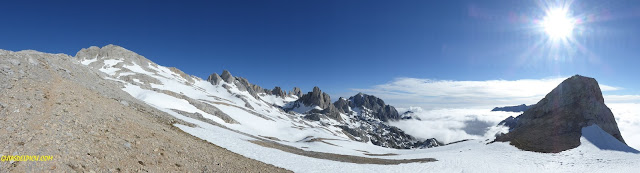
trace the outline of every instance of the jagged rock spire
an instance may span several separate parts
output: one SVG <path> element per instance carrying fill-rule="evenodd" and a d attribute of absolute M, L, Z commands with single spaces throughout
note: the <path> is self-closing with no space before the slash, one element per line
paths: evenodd
<path fill-rule="evenodd" d="M 231 75 L 229 71 L 225 70 L 224 69 L 222 74 L 221 77 L 225 82 L 229 83 L 233 83 L 235 80 L 235 78 Z"/>

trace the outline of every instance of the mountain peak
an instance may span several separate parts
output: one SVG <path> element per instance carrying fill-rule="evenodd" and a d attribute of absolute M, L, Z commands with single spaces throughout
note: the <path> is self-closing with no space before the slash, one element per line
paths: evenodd
<path fill-rule="evenodd" d="M 582 128 L 592 125 L 597 125 L 609 134 L 624 143 L 613 114 L 609 108 L 605 105 L 603 97 L 597 81 L 593 78 L 576 75 L 565 80 L 549 93 L 541 100 L 522 114 L 516 118 L 515 126 L 512 131 L 504 135 L 497 137 L 495 141 L 510 141 L 512 145 L 524 150 L 540 152 L 559 152 L 579 146 Z"/>
<path fill-rule="evenodd" d="M 292 91 L 289 92 L 290 95 L 294 95 L 298 97 L 299 99 L 302 95 L 302 93 L 300 88 L 296 87 L 294 87 Z"/>
<path fill-rule="evenodd" d="M 353 107 L 359 107 L 366 108 L 373 111 L 374 116 L 380 120 L 385 122 L 389 120 L 396 120 L 400 119 L 400 116 L 396 109 L 392 106 L 388 105 L 381 99 L 372 95 L 368 95 L 361 92 L 353 96 L 348 99 L 351 103 L 349 104 Z"/>
<path fill-rule="evenodd" d="M 229 83 L 233 83 L 233 82 L 235 79 L 228 70 L 223 70 L 223 74 L 222 72 L 221 78 L 226 82 Z"/>

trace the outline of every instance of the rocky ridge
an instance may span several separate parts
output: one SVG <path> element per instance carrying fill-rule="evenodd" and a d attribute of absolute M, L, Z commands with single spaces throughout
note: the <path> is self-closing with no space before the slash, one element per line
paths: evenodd
<path fill-rule="evenodd" d="M 376 145 L 385 147 L 402 149 L 419 148 L 428 148 L 445 145 L 435 139 L 419 140 L 396 127 L 388 125 L 384 122 L 400 120 L 401 117 L 393 106 L 386 105 L 383 100 L 374 96 L 360 93 L 347 99 L 341 97 L 335 103 L 330 103 L 330 96 L 326 93 L 322 92 L 318 87 L 314 87 L 313 91 L 304 95 L 284 109 L 287 111 L 293 110 L 302 106 L 311 107 L 317 107 L 302 113 L 305 114 L 305 118 L 314 121 L 318 121 L 324 118 L 329 118 L 343 123 L 338 127 L 342 128 L 344 133 L 348 135 L 351 139 L 362 142 L 370 142 Z"/>
<path fill-rule="evenodd" d="M 491 110 L 492 111 L 497 111 L 514 112 L 523 112 L 530 108 L 531 107 L 535 105 L 530 105 L 528 106 L 524 104 L 520 104 L 522 105 L 513 106 L 497 107 L 496 107 Z"/>
<path fill-rule="evenodd" d="M 212 84 L 226 86 L 225 88 L 231 89 L 231 83 L 240 90 L 248 92 L 257 99 L 262 100 L 260 95 L 272 95 L 278 97 L 284 98 L 288 96 L 296 96 L 296 100 L 288 103 L 281 108 L 284 112 L 288 112 L 292 114 L 298 114 L 308 121 L 319 121 L 330 120 L 338 123 L 336 126 L 343 129 L 344 134 L 357 141 L 364 142 L 370 142 L 376 145 L 385 147 L 405 149 L 414 148 L 427 148 L 444 145 L 435 139 L 420 140 L 395 127 L 387 125 L 386 122 L 400 120 L 400 116 L 394 107 L 386 104 L 383 100 L 374 96 L 360 93 L 347 99 L 341 98 L 332 104 L 330 95 L 322 91 L 318 86 L 314 87 L 310 92 L 301 95 L 301 90 L 295 86 L 288 94 L 279 87 L 269 90 L 248 82 L 245 78 L 232 76 L 230 72 L 225 70 L 219 78 L 216 72 L 209 76 L 208 81 Z M 293 111 L 304 107 L 308 108 L 300 112 Z"/>

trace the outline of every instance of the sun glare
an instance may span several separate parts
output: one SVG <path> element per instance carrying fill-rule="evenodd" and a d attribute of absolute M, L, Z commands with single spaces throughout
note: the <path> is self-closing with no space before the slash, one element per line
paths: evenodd
<path fill-rule="evenodd" d="M 553 40 L 558 40 L 558 39 L 562 40 L 566 39 L 572 35 L 575 25 L 575 19 L 571 18 L 568 14 L 568 10 L 560 8 L 551 9 L 546 12 L 546 16 L 543 19 L 541 23 L 542 26 L 547 35 Z"/>

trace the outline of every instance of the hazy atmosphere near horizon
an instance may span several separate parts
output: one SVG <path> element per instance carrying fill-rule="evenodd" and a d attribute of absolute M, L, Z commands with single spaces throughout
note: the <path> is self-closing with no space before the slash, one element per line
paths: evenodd
<path fill-rule="evenodd" d="M 391 172 L 425 170 L 444 172 L 538 172 L 632 172 L 640 162 L 640 73 L 640 0 L 533 0 L 525 1 L 503 0 L 330 0 L 320 1 L 300 0 L 124 1 L 47 1 L 27 0 L 0 3 L 0 141 L 11 141 L 0 147 L 0 171 L 155 172 Z M 47 154 L 51 162 L 9 162 L 13 156 Z"/>
<path fill-rule="evenodd" d="M 181 2 L 155 1 L 111 1 L 107 2 L 79 1 L 64 3 L 53 1 L 32 2 L 24 1 L 5 3 L 0 7 L 3 22 L 1 48 L 15 51 L 28 49 L 73 55 L 81 47 L 115 44 L 134 51 L 162 65 L 174 66 L 190 74 L 205 78 L 213 72 L 219 73 L 224 69 L 264 87 L 280 86 L 288 90 L 297 85 L 305 92 L 316 86 L 333 95 L 347 97 L 361 91 L 377 95 L 400 107 L 419 106 L 429 109 L 435 104 L 457 107 L 479 106 L 490 107 L 502 104 L 533 104 L 558 83 L 564 78 L 577 74 L 594 77 L 602 84 L 612 87 L 604 92 L 609 95 L 628 95 L 623 99 L 640 100 L 639 82 L 634 74 L 640 74 L 638 69 L 640 49 L 640 28 L 640 1 L 572 1 L 566 14 L 576 23 L 567 37 L 552 38 L 541 24 L 549 5 L 564 2 L 516 1 L 465 1 L 455 0 L 444 3 L 433 1 L 199 1 Z M 530 82 L 539 82 L 546 85 L 540 92 L 523 89 Z M 487 94 L 496 100 L 510 100 L 496 103 L 464 101 L 469 99 L 486 100 Z"/>

